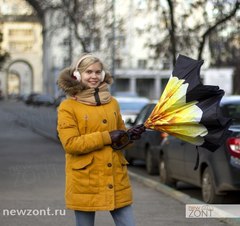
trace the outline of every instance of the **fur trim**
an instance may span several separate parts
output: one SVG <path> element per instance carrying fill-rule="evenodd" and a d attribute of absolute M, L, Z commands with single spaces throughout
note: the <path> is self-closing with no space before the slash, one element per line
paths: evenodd
<path fill-rule="evenodd" d="M 67 67 L 60 72 L 57 84 L 67 95 L 73 96 L 85 89 L 86 89 L 86 86 L 80 82 L 75 79 L 72 75 L 73 74 L 73 70 L 71 67 Z M 112 84 L 113 83 L 113 79 L 109 72 L 106 72 L 105 78 L 104 81 L 105 82 L 108 84 Z"/>

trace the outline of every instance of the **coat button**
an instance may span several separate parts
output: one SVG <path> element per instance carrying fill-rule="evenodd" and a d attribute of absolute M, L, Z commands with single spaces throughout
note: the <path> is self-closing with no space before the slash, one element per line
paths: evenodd
<path fill-rule="evenodd" d="M 112 163 L 108 163 L 107 165 L 108 167 L 112 167 Z"/>
<path fill-rule="evenodd" d="M 104 118 L 102 122 L 105 124 L 107 123 L 107 120 L 105 119 Z"/>
<path fill-rule="evenodd" d="M 112 183 L 111 185 L 110 183 L 108 186 L 109 189 L 112 189 L 113 187 Z"/>

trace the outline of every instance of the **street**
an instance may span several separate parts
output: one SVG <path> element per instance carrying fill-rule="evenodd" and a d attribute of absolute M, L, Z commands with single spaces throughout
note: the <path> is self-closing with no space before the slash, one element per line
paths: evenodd
<path fill-rule="evenodd" d="M 64 152 L 56 136 L 56 109 L 52 107 L 32 107 L 16 101 L 5 102 L 1 101 L 0 106 L 0 178 L 1 182 L 0 187 L 0 221 L 2 226 L 9 226 L 16 225 L 20 226 L 65 225 L 75 225 L 74 216 L 73 211 L 65 210 L 64 197 Z M 154 226 L 168 225 L 172 226 L 176 225 L 180 226 L 189 225 L 210 225 L 212 226 L 227 225 L 231 224 L 218 219 L 195 219 L 185 218 L 185 204 L 140 182 L 133 175 L 131 177 L 134 195 L 134 210 L 136 218 L 136 222 L 138 226 L 145 226 L 149 225 Z M 98 212 L 96 216 L 96 225 L 109 226 L 113 226 L 114 224 L 108 212 Z M 130 166 L 131 175 L 137 172 L 132 171 Z"/>

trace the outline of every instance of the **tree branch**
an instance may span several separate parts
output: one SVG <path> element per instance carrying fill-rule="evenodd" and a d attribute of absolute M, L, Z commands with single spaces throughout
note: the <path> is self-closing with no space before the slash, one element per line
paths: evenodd
<path fill-rule="evenodd" d="M 174 9 L 173 2 L 171 0 L 167 0 L 169 6 L 170 12 L 171 29 L 170 29 L 169 33 L 170 31 L 170 36 L 172 47 L 171 45 L 172 59 L 172 64 L 175 65 L 176 61 L 176 50 L 175 29 L 174 13 Z"/>
<path fill-rule="evenodd" d="M 205 32 L 202 37 L 202 39 L 199 45 L 198 52 L 198 59 L 200 60 L 202 58 L 202 54 L 203 50 L 206 40 L 206 39 L 210 34 L 212 32 L 221 24 L 222 24 L 229 20 L 234 16 L 235 16 L 236 13 L 240 6 L 240 0 L 236 0 L 235 6 L 233 10 L 230 13 L 230 14 L 218 21 L 212 26 L 208 28 Z"/>

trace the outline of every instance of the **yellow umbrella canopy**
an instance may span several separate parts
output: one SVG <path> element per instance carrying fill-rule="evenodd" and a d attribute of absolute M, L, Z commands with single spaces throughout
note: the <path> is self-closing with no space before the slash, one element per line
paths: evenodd
<path fill-rule="evenodd" d="M 204 61 L 198 61 L 182 55 L 180 55 L 177 60 L 172 75 L 169 80 L 163 93 L 151 114 L 144 124 L 145 127 L 150 129 L 162 131 L 188 142 L 208 149 L 212 151 L 216 150 L 222 143 L 229 133 L 228 129 L 231 122 L 231 120 L 223 116 L 220 110 L 219 103 L 225 92 L 217 86 L 202 85 L 200 78 L 200 68 Z"/>

